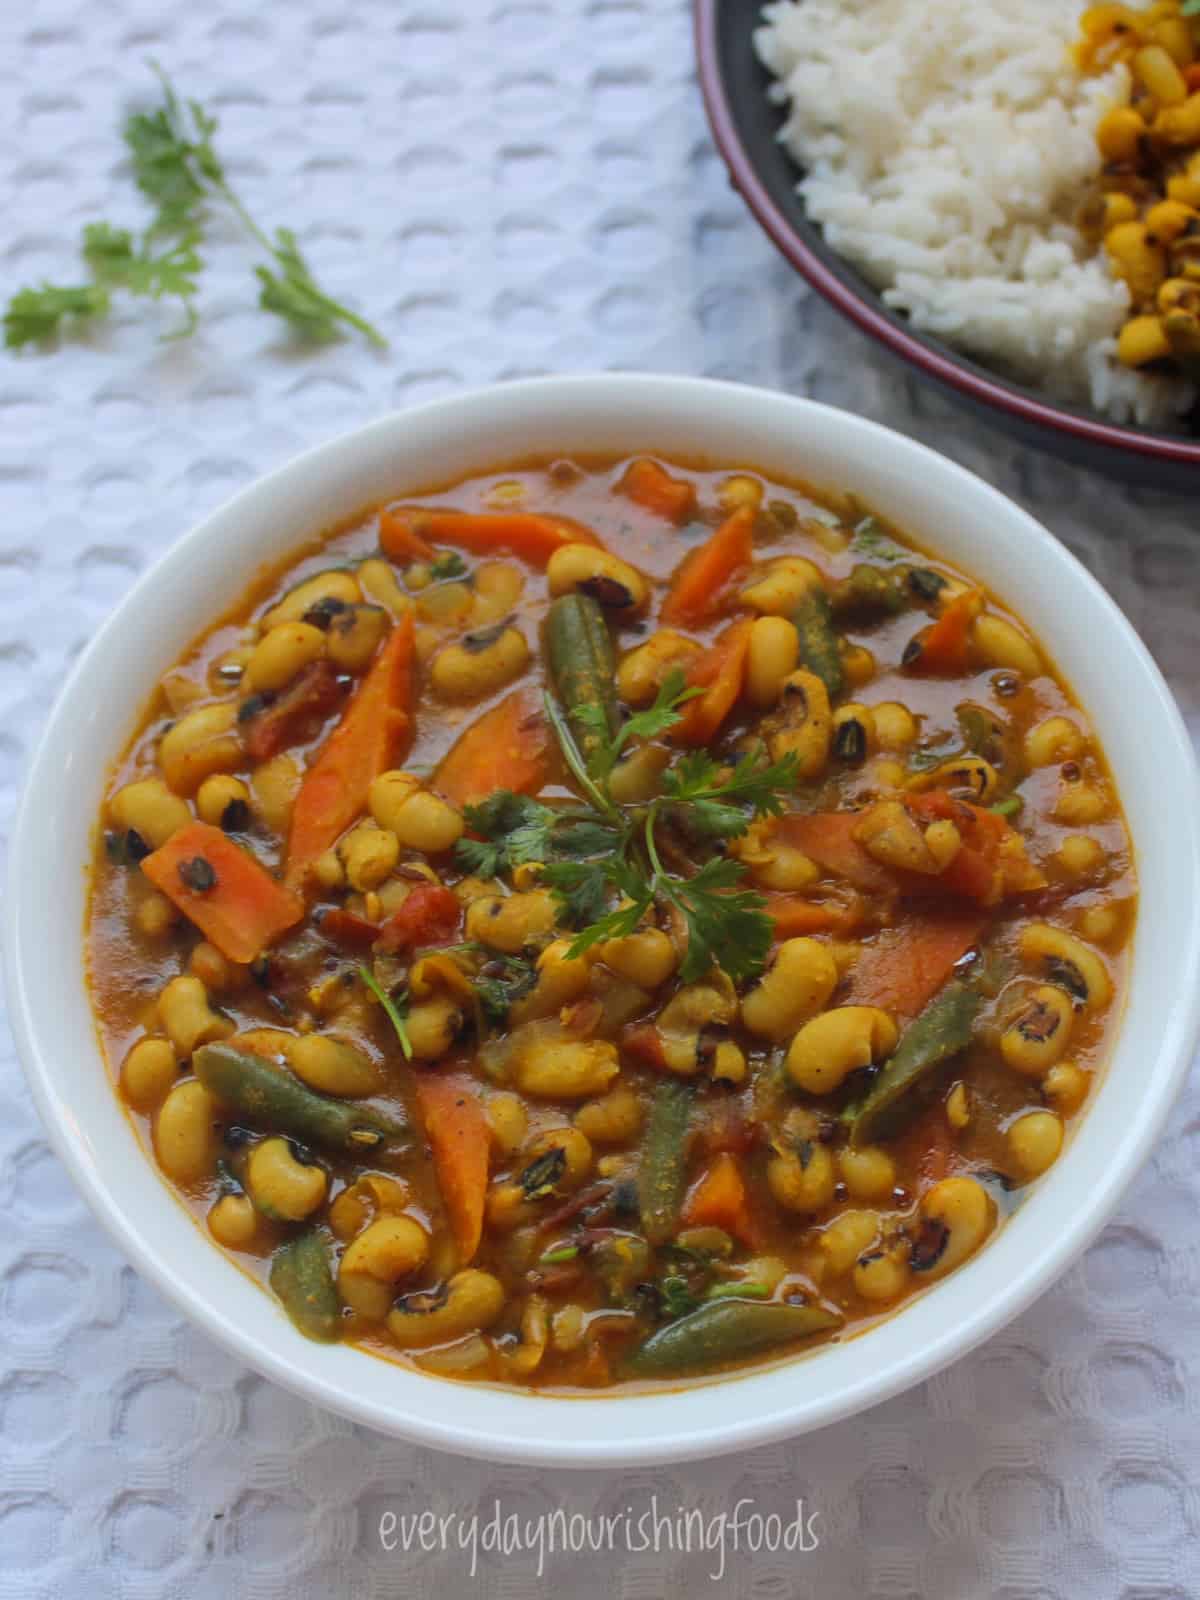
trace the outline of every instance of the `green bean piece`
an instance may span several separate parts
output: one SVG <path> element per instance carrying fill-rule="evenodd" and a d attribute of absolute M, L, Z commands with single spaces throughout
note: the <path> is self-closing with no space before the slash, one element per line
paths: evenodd
<path fill-rule="evenodd" d="M 799 636 L 801 663 L 823 681 L 832 700 L 844 688 L 844 674 L 838 637 L 833 624 L 831 600 L 823 589 L 813 588 L 800 599 L 792 618 Z"/>
<path fill-rule="evenodd" d="M 601 763 L 607 740 L 617 732 L 618 722 L 615 689 L 615 658 L 610 634 L 601 606 L 590 596 L 572 592 L 556 599 L 550 606 L 545 623 L 545 642 L 550 674 L 557 697 L 566 710 L 571 727 L 589 772 L 594 776 L 607 776 Z M 604 722 L 580 715 L 580 709 L 590 707 L 599 710 Z"/>
<path fill-rule="evenodd" d="M 966 1048 L 982 999 L 976 988 L 957 980 L 950 982 L 905 1031 L 898 1046 L 863 1099 L 848 1110 L 850 1145 L 858 1147 L 892 1135 L 908 1113 L 918 1109 L 912 1091 L 927 1079 L 934 1069 Z"/>
<path fill-rule="evenodd" d="M 318 1229 L 309 1229 L 282 1245 L 273 1255 L 269 1276 L 270 1285 L 297 1329 L 306 1337 L 319 1342 L 334 1342 L 337 1338 L 342 1315 L 325 1238 Z"/>
<path fill-rule="evenodd" d="M 649 1116 L 638 1178 L 638 1199 L 643 1230 L 650 1243 L 657 1245 L 665 1242 L 674 1234 L 685 1183 L 687 1134 L 693 1099 L 692 1085 L 669 1079 L 658 1086 Z"/>
<path fill-rule="evenodd" d="M 193 1053 L 193 1068 L 197 1077 L 219 1102 L 255 1125 L 317 1145 L 351 1154 L 373 1155 L 408 1141 L 403 1125 L 367 1109 L 314 1093 L 284 1070 L 258 1056 L 226 1044 L 208 1044 Z"/>
<path fill-rule="evenodd" d="M 831 610 L 838 615 L 866 616 L 895 615 L 909 608 L 910 597 L 906 590 L 905 573 L 899 569 L 886 570 L 866 563 L 857 563 L 848 576 L 834 584 L 830 597 Z"/>
<path fill-rule="evenodd" d="M 842 1320 L 824 1306 L 725 1298 L 706 1302 L 698 1308 L 655 1332 L 633 1352 L 627 1364 L 628 1375 L 640 1377 L 668 1377 L 742 1357 L 836 1328 Z"/>

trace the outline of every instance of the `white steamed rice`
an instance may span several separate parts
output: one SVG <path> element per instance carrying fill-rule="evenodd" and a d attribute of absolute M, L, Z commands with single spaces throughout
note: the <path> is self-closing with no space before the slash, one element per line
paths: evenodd
<path fill-rule="evenodd" d="M 1183 381 L 1131 372 L 1115 362 L 1115 336 L 1128 311 L 1128 292 L 1072 220 L 1099 170 L 1095 125 L 1111 103 L 1128 101 L 1130 83 L 1124 65 L 1093 79 L 1078 74 L 1067 56 L 1085 0 L 779 0 L 766 6 L 754 40 L 764 65 L 780 80 L 772 94 L 791 108 L 780 138 L 806 173 L 798 188 L 809 216 L 823 227 L 826 240 L 919 328 L 1061 399 L 1090 405 L 1114 419 L 1161 427 L 1191 402 L 1194 390 Z"/>

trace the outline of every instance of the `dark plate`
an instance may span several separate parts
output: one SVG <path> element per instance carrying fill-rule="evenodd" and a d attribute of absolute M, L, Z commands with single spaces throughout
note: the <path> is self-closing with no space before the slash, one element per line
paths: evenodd
<path fill-rule="evenodd" d="M 1200 481 L 1200 440 L 1107 422 L 1093 412 L 1052 403 L 1035 391 L 1007 381 L 931 337 L 915 331 L 903 317 L 886 308 L 875 290 L 825 244 L 820 229 L 808 220 L 795 187 L 800 173 L 776 138 L 784 113 L 767 99 L 771 79 L 753 51 L 752 34 L 761 14 L 762 0 L 695 0 L 695 24 L 701 86 L 715 141 L 728 166 L 735 185 L 764 229 L 786 258 L 831 303 L 867 332 L 967 405 L 1023 441 L 1071 461 L 1139 483 L 1194 492 Z"/>

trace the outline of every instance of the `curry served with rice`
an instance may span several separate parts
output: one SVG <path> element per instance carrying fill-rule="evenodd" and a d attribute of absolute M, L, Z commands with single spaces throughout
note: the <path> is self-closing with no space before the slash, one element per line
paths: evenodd
<path fill-rule="evenodd" d="M 303 1334 L 354 1341 L 428 1371 L 561 1392 L 640 1386 L 731 1369 L 854 1333 L 968 1260 L 1055 1159 L 1102 1063 L 1119 1013 L 1137 890 L 1118 801 L 1088 721 L 1029 632 L 966 575 L 922 554 L 851 496 L 822 496 L 745 472 L 698 471 L 649 459 L 538 464 L 473 479 L 359 516 L 261 581 L 166 674 L 109 784 L 87 934 L 95 1007 L 117 1084 L 161 1170 L 219 1246 L 268 1283 Z"/>

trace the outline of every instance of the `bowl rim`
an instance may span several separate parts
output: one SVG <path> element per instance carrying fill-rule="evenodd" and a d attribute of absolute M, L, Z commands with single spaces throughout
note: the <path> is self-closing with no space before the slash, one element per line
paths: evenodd
<path fill-rule="evenodd" d="M 447 1380 L 376 1362 L 395 1375 L 388 1399 L 374 1397 L 359 1365 L 370 1358 L 351 1346 L 314 1346 L 299 1337 L 262 1289 L 214 1247 L 205 1257 L 235 1299 L 267 1309 L 248 1330 L 203 1291 L 209 1266 L 185 1273 L 158 1240 L 175 1225 L 145 1221 L 133 1204 L 138 1188 L 175 1198 L 137 1141 L 137 1175 L 131 1176 L 89 1136 L 66 1093 L 70 1071 L 42 1041 L 51 1028 L 31 1003 L 40 957 L 33 906 L 48 901 L 40 889 L 38 841 L 65 777 L 62 752 L 74 720 L 84 721 L 97 682 L 116 674 L 120 634 L 141 605 L 234 544 L 234 536 L 289 494 L 317 496 L 335 479 L 408 434 L 458 440 L 506 416 L 514 432 L 574 413 L 588 418 L 589 437 L 597 415 L 635 416 L 643 429 L 674 407 L 679 429 L 709 426 L 725 410 L 768 413 L 781 438 L 834 429 L 860 451 L 903 456 L 888 467 L 895 480 L 923 481 L 922 464 L 941 477 L 936 498 L 951 503 L 956 487 L 977 503 L 969 520 L 986 525 L 987 514 L 1039 548 L 1046 579 L 1060 593 L 1064 578 L 1081 586 L 1114 628 L 1153 703 L 1141 725 L 1159 725 L 1159 779 L 1182 804 L 1186 826 L 1171 882 L 1191 887 L 1186 921 L 1174 934 L 1169 953 L 1190 971 L 1200 964 L 1200 793 L 1195 756 L 1178 708 L 1144 645 L 1109 596 L 1072 554 L 1014 502 L 964 468 L 892 429 L 809 400 L 720 381 L 668 375 L 606 374 L 508 382 L 393 413 L 310 449 L 249 485 L 181 537 L 145 572 L 82 652 L 55 702 L 29 767 L 15 823 L 2 926 L 10 1020 L 20 1059 L 51 1143 L 111 1238 L 166 1298 L 251 1368 L 316 1404 L 415 1443 L 491 1460 L 568 1467 L 630 1466 L 709 1457 L 778 1440 L 841 1420 L 920 1382 L 998 1331 L 1042 1293 L 1094 1238 L 1143 1164 L 1184 1081 L 1200 1030 L 1200 987 L 1187 984 L 1179 1009 L 1164 1018 L 1152 1070 L 1155 1092 L 1112 1137 L 1119 1145 L 1111 1165 L 1092 1175 L 1084 1208 L 1029 1257 L 1014 1259 L 1003 1287 L 980 1297 L 972 1263 L 914 1301 L 927 1340 L 901 1339 L 884 1366 L 807 1392 L 796 1375 L 830 1348 L 721 1380 L 715 1386 L 749 1402 L 731 1421 L 705 1402 L 715 1385 L 698 1384 L 665 1394 L 546 1399 L 470 1385 L 454 1385 L 465 1404 L 438 1404 Z M 623 1423 L 590 1438 L 580 1409 L 598 1407 Z M 177 646 L 187 642 L 182 601 L 169 621 Z M 234 563 L 248 580 L 263 552 L 252 548 Z M 176 1200 L 181 1225 L 192 1239 L 195 1221 Z M 93 1030 L 93 1055 L 116 1102 Z M 752 424 L 767 454 L 766 415 Z M 43 912 L 62 931 L 63 911 Z M 416 1417 L 403 1408 L 419 1392 Z M 861 1339 L 831 1347 L 844 1354 Z M 919 1312 L 933 1302 L 941 1317 Z"/>
<path fill-rule="evenodd" d="M 1070 439 L 1160 461 L 1200 466 L 1200 440 L 1136 429 L 1062 407 L 964 364 L 970 358 L 944 354 L 923 338 L 882 314 L 874 293 L 860 293 L 837 276 L 805 240 L 775 202 L 742 141 L 721 66 L 718 16 L 733 10 L 721 0 L 694 0 L 694 31 L 701 91 L 714 141 L 729 170 L 733 183 L 757 221 L 784 257 L 824 298 L 865 332 L 929 376 L 978 403 L 1004 411 L 1017 420 L 1066 435 Z M 760 14 L 763 0 L 753 0 L 747 11 Z"/>

